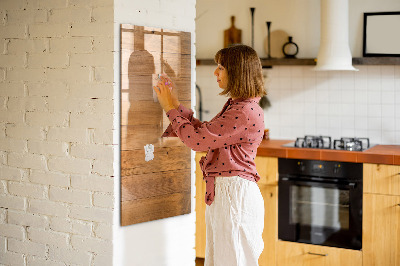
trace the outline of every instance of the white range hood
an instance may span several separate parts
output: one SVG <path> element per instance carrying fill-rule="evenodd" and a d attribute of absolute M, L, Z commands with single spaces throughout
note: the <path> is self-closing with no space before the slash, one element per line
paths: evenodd
<path fill-rule="evenodd" d="M 314 70 L 319 71 L 342 70 L 359 71 L 352 66 L 352 57 L 349 46 L 349 13 L 348 0 L 321 0 L 321 31 L 320 46 L 317 60 L 317 64 Z"/>

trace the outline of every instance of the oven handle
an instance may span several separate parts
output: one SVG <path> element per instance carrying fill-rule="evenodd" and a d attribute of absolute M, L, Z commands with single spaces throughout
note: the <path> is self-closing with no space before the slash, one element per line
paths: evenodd
<path fill-rule="evenodd" d="M 331 188 L 332 187 L 349 189 L 353 189 L 357 186 L 355 182 L 346 182 L 324 181 L 306 180 L 297 178 L 281 177 L 279 181 L 288 182 L 295 185 L 302 185 L 313 186 L 317 185 L 319 187 L 327 187 Z"/>

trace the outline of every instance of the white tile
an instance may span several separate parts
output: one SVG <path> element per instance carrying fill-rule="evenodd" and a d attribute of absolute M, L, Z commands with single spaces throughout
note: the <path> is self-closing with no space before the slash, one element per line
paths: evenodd
<path fill-rule="evenodd" d="M 317 115 L 316 120 L 316 125 L 317 131 L 320 129 L 325 128 L 329 128 L 329 116 L 321 115 Z"/>
<path fill-rule="evenodd" d="M 281 113 L 280 118 L 281 123 L 280 123 L 282 127 L 288 127 L 292 125 L 292 116 L 287 114 L 282 114 Z"/>
<path fill-rule="evenodd" d="M 395 131 L 396 127 L 395 124 L 395 120 L 392 116 L 392 118 L 385 117 L 383 118 L 382 119 L 382 131 Z"/>
<path fill-rule="evenodd" d="M 385 78 L 389 78 L 393 79 L 394 78 L 395 70 L 395 66 L 393 65 L 384 65 L 382 66 L 381 67 L 381 74 L 383 79 Z"/>
<path fill-rule="evenodd" d="M 292 80 L 291 84 L 291 88 L 295 90 L 302 90 L 304 89 L 304 85 L 303 78 L 299 77 L 294 77 L 290 80 Z"/>
<path fill-rule="evenodd" d="M 368 104 L 381 104 L 381 91 L 368 91 L 367 95 L 368 99 Z"/>
<path fill-rule="evenodd" d="M 316 99 L 317 103 L 328 103 L 329 101 L 329 90 L 325 89 L 317 89 L 316 92 Z"/>
<path fill-rule="evenodd" d="M 394 145 L 395 144 L 400 145 L 400 130 L 396 131 L 395 132 L 395 137 L 396 137 Z"/>
<path fill-rule="evenodd" d="M 341 136 L 346 137 L 354 137 L 355 135 L 355 129 L 353 128 L 342 128 Z"/>
<path fill-rule="evenodd" d="M 366 131 L 368 128 L 368 118 L 366 117 L 355 117 L 355 129 L 357 130 Z"/>
<path fill-rule="evenodd" d="M 368 134 L 366 129 L 357 129 L 356 127 L 354 134 L 354 136 L 359 137 L 368 137 Z"/>
<path fill-rule="evenodd" d="M 368 105 L 366 104 L 356 104 L 354 107 L 355 111 L 354 109 L 355 116 L 362 116 L 367 117 L 368 113 Z"/>
<path fill-rule="evenodd" d="M 396 132 L 394 131 L 389 131 L 383 130 L 382 133 L 382 142 L 379 144 L 396 144 Z"/>
<path fill-rule="evenodd" d="M 395 79 L 395 89 L 397 92 L 400 91 L 400 77 L 396 78 Z"/>
<path fill-rule="evenodd" d="M 304 106 L 304 115 L 311 116 L 315 116 L 316 114 L 316 110 L 317 112 L 316 108 L 317 104 L 314 102 L 307 103 L 307 101 Z"/>
<path fill-rule="evenodd" d="M 329 115 L 334 116 L 339 116 L 341 113 L 341 104 L 339 103 L 330 103 L 328 104 L 329 108 Z"/>
<path fill-rule="evenodd" d="M 329 121 L 329 127 L 332 128 L 337 129 L 341 129 L 341 117 L 339 116 L 330 116 Z"/>
<path fill-rule="evenodd" d="M 308 103 L 315 103 L 316 99 L 316 90 L 313 88 L 306 88 L 304 92 L 304 101 Z"/>
<path fill-rule="evenodd" d="M 341 90 L 341 85 L 340 74 L 336 73 L 337 74 L 333 73 L 330 75 L 329 84 L 329 89 L 337 90 Z"/>
<path fill-rule="evenodd" d="M 291 80 L 288 78 L 284 78 L 280 77 L 279 80 L 279 88 L 284 89 L 291 89 Z"/>
<path fill-rule="evenodd" d="M 340 114 L 344 117 L 353 116 L 354 118 L 355 112 L 355 108 L 354 104 L 342 103 L 340 106 Z"/>
<path fill-rule="evenodd" d="M 342 98 L 341 93 L 342 93 L 340 89 L 341 88 L 331 88 L 330 87 L 328 96 L 329 98 L 329 102 L 332 103 L 340 103 L 341 101 L 341 96 Z"/>
<path fill-rule="evenodd" d="M 394 79 L 384 78 L 386 79 L 382 79 L 381 84 L 382 82 L 382 90 L 383 92 L 388 91 L 393 91 L 395 88 L 395 79 L 393 78 Z"/>
<path fill-rule="evenodd" d="M 316 80 L 316 89 L 318 90 L 327 89 L 325 90 L 329 89 L 329 83 L 327 78 L 323 77 L 317 77 Z"/>
<path fill-rule="evenodd" d="M 290 78 L 291 76 L 291 68 L 287 66 L 283 66 L 279 67 L 279 77 L 283 77 Z"/>
<path fill-rule="evenodd" d="M 382 91 L 381 97 L 382 95 L 381 102 L 383 104 L 394 104 L 395 100 L 395 92 L 393 91 Z"/>
<path fill-rule="evenodd" d="M 395 114 L 395 106 L 393 105 L 388 104 L 384 104 L 383 106 L 382 104 L 382 117 L 387 117 L 394 118 Z"/>
<path fill-rule="evenodd" d="M 329 115 L 330 111 L 329 113 L 329 105 L 325 103 L 321 103 L 317 102 L 316 106 L 317 116 L 324 115 Z"/>
<path fill-rule="evenodd" d="M 354 130 L 355 126 L 355 118 L 353 117 L 341 117 L 341 126 L 342 130 L 345 129 L 350 129 Z"/>
<path fill-rule="evenodd" d="M 368 133 L 367 134 L 370 140 L 370 143 L 382 143 L 382 134 L 381 130 L 368 130 Z"/>
<path fill-rule="evenodd" d="M 381 89 L 381 81 L 380 77 L 368 76 L 367 85 L 368 91 L 380 91 Z"/>
<path fill-rule="evenodd" d="M 382 122 L 381 118 L 368 117 L 368 131 L 375 130 L 379 131 L 381 130 Z"/>
<path fill-rule="evenodd" d="M 367 104 L 368 102 L 368 96 L 367 91 L 355 91 L 355 97 L 354 102 L 357 104 Z"/>
<path fill-rule="evenodd" d="M 394 77 L 398 79 L 400 79 L 400 65 L 396 65 L 394 68 Z"/>
<path fill-rule="evenodd" d="M 347 90 L 342 90 L 341 97 L 341 102 L 344 103 L 354 104 L 355 100 L 355 91 L 353 90 L 345 89 Z"/>
<path fill-rule="evenodd" d="M 368 104 L 367 116 L 370 118 L 380 118 L 382 116 L 382 112 L 381 105 L 375 104 L 370 104 L 369 106 Z"/>
<path fill-rule="evenodd" d="M 294 78 L 301 78 L 303 77 L 303 73 L 304 69 L 302 66 L 292 66 L 291 68 L 290 66 L 291 72 L 291 77 Z"/>

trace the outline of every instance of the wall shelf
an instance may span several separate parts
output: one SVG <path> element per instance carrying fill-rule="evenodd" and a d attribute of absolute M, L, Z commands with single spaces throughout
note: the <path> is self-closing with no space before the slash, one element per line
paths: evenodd
<path fill-rule="evenodd" d="M 274 58 L 270 59 L 264 58 L 260 58 L 263 67 L 270 67 L 278 65 L 316 65 L 316 59 L 312 58 Z M 352 58 L 353 65 L 400 65 L 400 57 L 362 57 L 360 58 Z M 214 59 L 196 59 L 196 66 L 205 65 L 215 65 Z"/>

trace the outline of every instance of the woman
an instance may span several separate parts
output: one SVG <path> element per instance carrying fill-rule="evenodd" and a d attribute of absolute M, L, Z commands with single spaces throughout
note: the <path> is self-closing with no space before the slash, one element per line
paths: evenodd
<path fill-rule="evenodd" d="M 200 165 L 206 185 L 206 252 L 205 265 L 234 266 L 258 265 L 258 259 L 263 249 L 262 233 L 264 225 L 264 206 L 262 196 L 256 182 L 260 179 L 254 161 L 258 147 L 263 138 L 264 128 L 263 110 L 258 105 L 260 98 L 266 94 L 264 88 L 261 64 L 259 58 L 253 49 L 244 45 L 235 45 L 218 51 L 215 56 L 215 61 L 218 65 L 214 73 L 222 90 L 221 95 L 226 95 L 230 97 L 221 111 L 209 122 L 201 122 L 193 117 L 193 112 L 180 104 L 175 94 L 173 84 L 166 76 L 162 77 L 155 90 L 161 106 L 165 111 L 171 123 L 162 137 L 178 136 L 186 146 L 196 151 L 208 151 L 206 156 L 201 158 Z"/>

